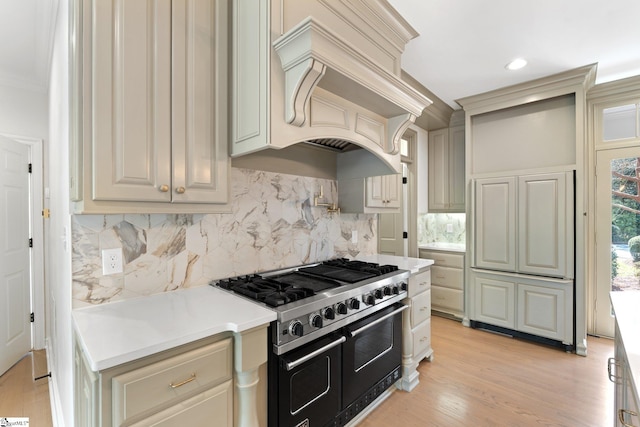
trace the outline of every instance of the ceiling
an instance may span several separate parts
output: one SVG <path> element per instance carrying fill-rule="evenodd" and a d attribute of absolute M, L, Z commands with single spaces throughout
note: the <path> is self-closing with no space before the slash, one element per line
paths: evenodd
<path fill-rule="evenodd" d="M 402 60 L 403 68 L 438 97 L 454 108 L 461 108 L 454 101 L 458 99 L 598 62 L 597 83 L 609 81 L 640 74 L 640 0 L 630 0 L 388 0 L 421 35 L 408 44 Z M 46 91 L 53 36 L 54 18 L 58 0 L 0 0 L 0 84 Z M 505 64 L 517 57 L 524 57 L 530 63 L 519 71 L 506 71 Z"/>
<path fill-rule="evenodd" d="M 402 58 L 402 68 L 442 100 L 454 108 L 460 109 L 454 100 L 591 64 L 598 63 L 596 84 L 640 74 L 640 0 L 388 0 L 421 35 L 409 43 Z M 518 56 L 529 61 L 525 68 L 515 71 L 507 71 L 504 66 Z"/>
<path fill-rule="evenodd" d="M 46 92 L 48 88 L 48 78 L 53 38 L 54 18 L 58 0 L 0 0 L 0 85 L 22 88 Z"/>

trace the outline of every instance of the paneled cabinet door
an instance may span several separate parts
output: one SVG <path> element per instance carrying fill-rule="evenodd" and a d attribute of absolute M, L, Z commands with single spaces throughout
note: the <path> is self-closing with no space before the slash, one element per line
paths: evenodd
<path fill-rule="evenodd" d="M 516 182 L 514 177 L 505 177 L 503 178 L 495 178 L 479 179 L 475 181 L 475 267 L 506 271 L 516 271 Z"/>
<path fill-rule="evenodd" d="M 89 53 L 92 71 L 90 92 L 92 96 L 84 98 L 91 101 L 92 132 L 93 200 L 113 200 L 167 202 L 171 201 L 171 191 L 158 191 L 164 185 L 171 186 L 171 2 L 159 2 L 108 0 L 87 0 L 85 9 L 92 12 L 91 45 L 85 47 L 85 64 Z"/>
<path fill-rule="evenodd" d="M 91 44 L 85 47 L 92 69 L 90 96 L 91 133 L 94 200 L 154 202 L 221 203 L 227 200 L 228 168 L 226 128 L 226 82 L 227 30 L 226 2 L 205 0 L 161 1 L 84 0 L 92 14 Z"/>
<path fill-rule="evenodd" d="M 515 298 L 516 284 L 514 281 L 498 280 L 476 275 L 473 282 L 475 296 L 474 298 L 475 320 L 511 329 L 515 329 L 516 325 L 515 312 L 516 314 L 516 302 Z"/>
<path fill-rule="evenodd" d="M 449 180 L 447 179 L 449 166 L 449 157 L 448 153 L 449 141 L 449 129 L 440 129 L 429 132 L 428 151 L 428 210 L 436 212 L 448 210 L 449 204 Z"/>
<path fill-rule="evenodd" d="M 400 208 L 401 200 L 401 190 L 402 178 L 401 174 L 392 174 L 367 178 L 366 184 L 367 190 L 367 196 L 366 201 L 367 207 L 376 208 L 376 207 L 389 208 Z"/>
<path fill-rule="evenodd" d="M 572 272 L 567 271 L 567 246 L 573 246 L 573 241 L 569 242 L 567 218 L 573 218 L 573 205 L 568 201 L 573 199 L 573 195 L 566 194 L 572 190 L 567 186 L 568 176 L 564 173 L 554 173 L 550 174 L 518 176 L 518 271 L 537 275 L 563 277 L 572 277 Z"/>
<path fill-rule="evenodd" d="M 456 126 L 451 128 L 429 131 L 428 154 L 428 208 L 430 212 L 465 212 L 465 126 Z"/>

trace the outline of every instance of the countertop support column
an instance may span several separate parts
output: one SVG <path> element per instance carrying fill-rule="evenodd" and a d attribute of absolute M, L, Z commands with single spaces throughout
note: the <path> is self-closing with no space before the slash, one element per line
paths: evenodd
<path fill-rule="evenodd" d="M 266 408 L 266 403 L 262 404 L 258 403 L 259 367 L 267 362 L 267 349 L 268 345 L 266 325 L 240 333 L 234 333 L 234 358 L 235 380 L 235 427 L 259 427 L 261 424 L 260 420 L 266 421 L 266 414 L 258 414 L 258 408 Z"/>

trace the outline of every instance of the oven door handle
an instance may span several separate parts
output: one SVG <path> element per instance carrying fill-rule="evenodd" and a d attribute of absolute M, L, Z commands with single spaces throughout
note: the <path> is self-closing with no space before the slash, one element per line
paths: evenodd
<path fill-rule="evenodd" d="M 346 337 L 342 336 L 340 338 L 312 352 L 294 361 L 285 363 L 285 367 L 288 372 L 305 362 L 334 347 L 338 346 L 346 341 Z"/>
<path fill-rule="evenodd" d="M 349 336 L 354 337 L 368 329 L 385 320 L 409 308 L 407 305 L 403 305 L 403 306 L 395 310 L 394 311 L 383 316 L 362 327 L 352 331 L 349 331 Z"/>

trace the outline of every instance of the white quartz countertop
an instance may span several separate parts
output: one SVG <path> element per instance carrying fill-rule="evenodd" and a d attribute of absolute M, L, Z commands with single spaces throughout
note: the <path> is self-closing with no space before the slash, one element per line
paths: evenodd
<path fill-rule="evenodd" d="M 361 261 L 377 263 L 383 265 L 389 264 L 390 265 L 397 265 L 399 269 L 410 270 L 413 275 L 428 267 L 435 263 L 433 260 L 423 259 L 419 258 L 405 257 L 389 255 L 375 254 L 376 255 L 364 256 L 357 256 L 356 259 Z"/>
<path fill-rule="evenodd" d="M 625 348 L 634 387 L 635 398 L 639 399 L 638 393 L 640 384 L 640 312 L 640 291 L 620 291 L 609 293 L 612 303 L 621 338 Z"/>
<path fill-rule="evenodd" d="M 465 244 L 459 243 L 435 242 L 430 243 L 419 244 L 419 249 L 431 250 L 435 250 L 455 252 L 465 252 L 466 248 Z"/>
<path fill-rule="evenodd" d="M 275 312 L 211 286 L 199 287 L 77 309 L 72 314 L 78 341 L 85 353 L 92 370 L 97 371 L 109 368 L 223 332 L 241 332 L 270 322 L 276 319 Z"/>

